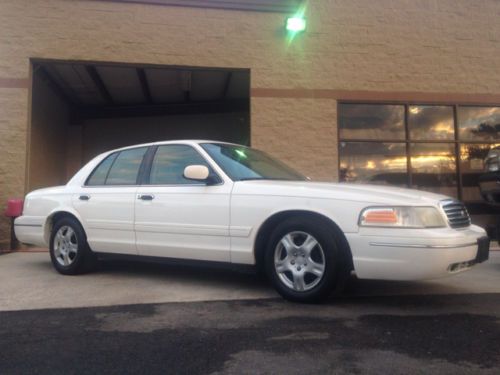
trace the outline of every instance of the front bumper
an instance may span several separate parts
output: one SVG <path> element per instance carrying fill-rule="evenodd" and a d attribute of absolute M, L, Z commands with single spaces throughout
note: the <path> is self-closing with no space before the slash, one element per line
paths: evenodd
<path fill-rule="evenodd" d="M 500 172 L 490 172 L 483 175 L 479 177 L 479 185 L 481 194 L 484 200 L 493 205 L 500 206 Z"/>
<path fill-rule="evenodd" d="M 486 237 L 486 233 L 482 228 L 473 225 L 462 229 L 441 228 L 435 229 L 397 229 L 363 228 L 357 233 L 346 234 L 353 256 L 354 269 L 359 279 L 405 280 L 417 280 L 439 278 L 454 274 L 468 269 L 478 262 L 484 261 L 489 251 L 489 241 Z M 481 242 L 481 256 L 478 257 L 479 242 Z"/>

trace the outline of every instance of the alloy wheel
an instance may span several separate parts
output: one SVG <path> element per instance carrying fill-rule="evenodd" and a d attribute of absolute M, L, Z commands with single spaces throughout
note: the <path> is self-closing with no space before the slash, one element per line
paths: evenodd
<path fill-rule="evenodd" d="M 274 254 L 274 265 L 276 273 L 283 284 L 294 291 L 303 292 L 311 290 L 320 282 L 324 275 L 325 271 L 325 256 L 324 251 L 320 244 L 315 237 L 308 233 L 301 231 L 292 231 L 283 236 L 276 246 Z"/>
<path fill-rule="evenodd" d="M 72 264 L 74 261 L 78 252 L 78 240 L 75 231 L 69 226 L 62 226 L 57 232 L 54 238 L 54 254 L 57 261 L 60 265 L 66 267 Z"/>

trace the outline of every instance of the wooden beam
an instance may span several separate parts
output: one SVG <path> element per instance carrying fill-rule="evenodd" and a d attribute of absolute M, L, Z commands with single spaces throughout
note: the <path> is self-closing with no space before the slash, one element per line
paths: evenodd
<path fill-rule="evenodd" d="M 142 91 L 147 103 L 149 104 L 153 104 L 153 100 L 150 89 L 146 74 L 143 68 L 137 68 L 136 70 L 138 75 L 141 86 Z"/>
<path fill-rule="evenodd" d="M 342 102 L 389 103 L 394 103 L 441 104 L 448 105 L 452 104 L 465 105 L 491 105 L 496 106 L 500 105 L 500 94 L 473 93 L 435 92 L 374 91 L 360 90 L 313 89 L 297 88 L 264 88 L 252 87 L 249 95 L 253 97 L 307 99 L 330 99 Z"/>
<path fill-rule="evenodd" d="M 114 104 L 114 101 L 112 97 L 104 83 L 101 78 L 95 66 L 90 65 L 86 65 L 85 67 L 89 75 L 98 89 L 101 95 L 105 101 L 109 104 Z"/>
<path fill-rule="evenodd" d="M 79 115 L 81 119 L 104 118 L 141 117 L 176 115 L 185 115 L 215 113 L 249 112 L 249 103 L 248 99 L 236 99 L 234 100 L 197 102 L 148 105 L 130 106 L 95 106 L 81 107 L 79 110 Z"/>
<path fill-rule="evenodd" d="M 180 82 L 179 81 L 180 87 L 184 92 L 184 101 L 187 103 L 191 102 L 191 98 L 192 78 L 192 72 L 187 70 L 183 70 L 178 73 Z"/>
<path fill-rule="evenodd" d="M 30 82 L 29 78 L 12 78 L 0 77 L 0 88 L 19 88 L 28 89 L 30 86 Z"/>
<path fill-rule="evenodd" d="M 63 89 L 58 83 L 47 71 L 43 66 L 39 65 L 35 67 L 35 74 L 38 74 L 40 77 L 58 97 L 68 105 L 71 109 L 78 106 L 78 101 L 76 96 L 71 89 Z"/>
<path fill-rule="evenodd" d="M 291 14 L 295 13 L 303 2 L 303 0 L 92 0 L 95 1 L 102 1 L 123 2 L 149 4 L 172 6 L 178 6 L 202 8 L 230 9 L 241 10 L 245 10 L 267 12 L 277 12 Z"/>
<path fill-rule="evenodd" d="M 224 99 L 228 96 L 227 95 L 230 85 L 232 77 L 232 73 L 230 70 L 227 74 L 226 80 L 224 85 L 224 89 L 222 98 Z"/>

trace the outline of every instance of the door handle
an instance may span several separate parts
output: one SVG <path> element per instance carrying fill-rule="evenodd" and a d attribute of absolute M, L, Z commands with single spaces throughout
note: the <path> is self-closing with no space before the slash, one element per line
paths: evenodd
<path fill-rule="evenodd" d="M 88 201 L 90 198 L 90 196 L 85 194 L 83 194 L 79 196 L 79 200 L 86 201 Z"/>
<path fill-rule="evenodd" d="M 138 199 L 140 199 L 144 201 L 152 201 L 154 199 L 154 195 L 148 194 L 139 194 L 138 197 Z"/>

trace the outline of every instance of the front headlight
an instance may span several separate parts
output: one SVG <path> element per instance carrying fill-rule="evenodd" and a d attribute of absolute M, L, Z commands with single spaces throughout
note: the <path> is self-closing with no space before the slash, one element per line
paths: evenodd
<path fill-rule="evenodd" d="M 445 227 L 446 223 L 443 217 L 436 207 L 415 207 L 401 206 L 399 207 L 370 207 L 366 208 L 361 212 L 359 220 L 359 225 L 369 227 L 387 227 L 410 228 L 432 228 Z"/>

